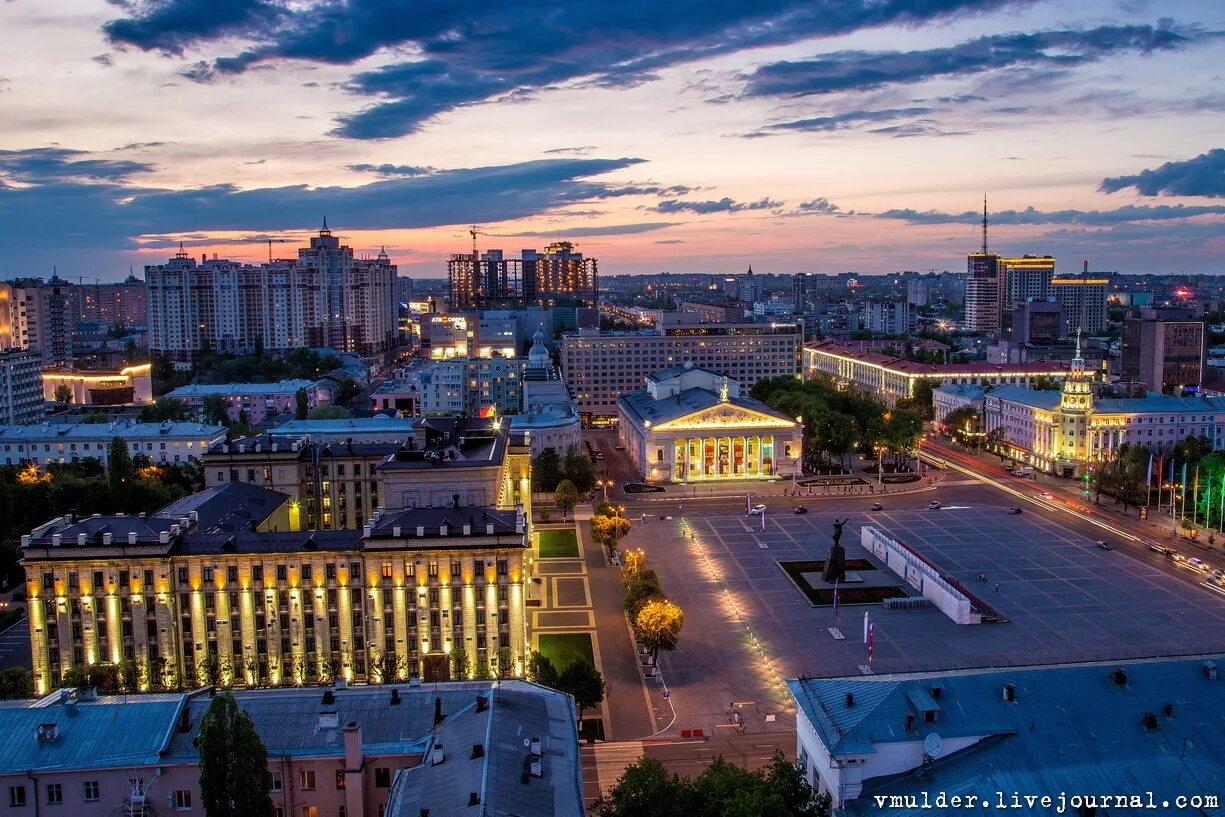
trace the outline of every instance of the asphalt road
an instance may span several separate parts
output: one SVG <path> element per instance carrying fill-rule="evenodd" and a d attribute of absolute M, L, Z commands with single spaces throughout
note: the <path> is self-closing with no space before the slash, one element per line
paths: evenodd
<path fill-rule="evenodd" d="M 32 668 L 32 659 L 29 635 L 29 625 L 27 616 L 23 616 L 19 621 L 7 630 L 0 634 L 0 669 L 16 667 Z"/>

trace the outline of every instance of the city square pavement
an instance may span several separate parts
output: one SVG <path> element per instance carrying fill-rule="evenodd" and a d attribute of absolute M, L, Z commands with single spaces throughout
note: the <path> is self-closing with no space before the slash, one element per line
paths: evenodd
<path fill-rule="evenodd" d="M 1225 598 L 1202 587 L 1190 571 L 1174 568 L 1161 556 L 1100 550 L 1093 544 L 1098 535 L 1077 533 L 1073 517 L 1034 512 L 1008 515 L 1008 498 L 988 487 L 964 483 L 886 500 L 883 512 L 870 512 L 871 497 L 807 499 L 809 514 L 792 514 L 795 500 L 769 499 L 764 533 L 759 518 L 744 516 L 744 503 L 725 500 L 686 504 L 684 523 L 674 509 L 672 519 L 659 519 L 659 511 L 634 527 L 624 546 L 644 548 L 666 591 L 686 612 L 679 649 L 660 658 L 670 696 L 663 702 L 661 685 L 651 679 L 653 703 L 662 707 L 666 723 L 673 707 L 677 718 L 668 734 L 699 727 L 706 735 L 793 729 L 795 717 L 781 680 L 802 675 L 826 676 L 858 673 L 868 662 L 862 622 L 867 609 L 875 620 L 873 672 L 930 670 L 1225 651 Z M 934 608 L 890 612 L 879 605 L 841 607 L 837 619 L 831 608 L 813 608 L 776 564 L 776 560 L 821 560 L 829 551 L 834 517 L 849 518 L 842 540 L 849 559 L 868 557 L 859 543 L 859 528 L 867 523 L 908 544 L 998 610 L 1008 622 L 958 626 Z M 933 496 L 945 502 L 939 511 L 925 507 Z M 844 637 L 839 641 L 827 629 L 836 627 Z"/>

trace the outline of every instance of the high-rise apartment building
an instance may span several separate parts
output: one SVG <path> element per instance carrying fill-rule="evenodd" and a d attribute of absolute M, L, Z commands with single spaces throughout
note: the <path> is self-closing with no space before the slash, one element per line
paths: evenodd
<path fill-rule="evenodd" d="M 0 304 L 7 302 L 8 314 L 0 325 L 0 347 L 38 350 L 43 368 L 70 366 L 73 360 L 72 331 L 76 321 L 74 298 L 71 284 L 53 275 L 49 282 L 39 278 L 17 279 L 0 285 Z"/>
<path fill-rule="evenodd" d="M 121 283 L 79 283 L 72 286 L 75 319 L 82 321 L 97 321 L 106 326 L 118 324 L 131 327 L 145 325 L 147 318 L 146 284 L 134 276 L 130 276 Z"/>
<path fill-rule="evenodd" d="M 967 261 L 967 272 L 964 301 L 965 309 L 964 328 L 969 331 L 986 333 L 999 331 L 1000 325 L 999 307 L 1000 297 L 1000 256 L 988 253 L 985 248 L 983 252 L 969 254 Z"/>
<path fill-rule="evenodd" d="M 1087 259 L 1079 276 L 1053 277 L 1050 283 L 1051 294 L 1063 309 L 1068 336 L 1080 330 L 1086 334 L 1100 334 L 1106 331 L 1107 311 L 1106 304 L 1109 286 L 1109 278 L 1102 274 L 1095 275 L 1089 272 Z"/>
<path fill-rule="evenodd" d="M 579 305 L 594 306 L 598 299 L 598 261 L 576 252 L 570 242 L 560 241 L 549 244 L 543 253 L 525 248 L 518 259 L 506 257 L 502 250 L 491 250 L 477 254 L 453 254 L 448 264 L 450 294 L 449 307 L 453 310 L 481 309 L 489 307 L 530 305 L 534 304 L 549 305 L 560 299 L 577 301 Z"/>
<path fill-rule="evenodd" d="M 999 324 L 1001 336 L 1011 337 L 1011 317 L 1015 307 L 1026 302 L 1047 300 L 1051 293 L 1051 281 L 1054 276 L 1055 260 L 1052 256 L 1027 255 L 1011 258 L 1000 257 L 998 262 L 999 268 L 1000 313 Z"/>
<path fill-rule="evenodd" d="M 716 371 L 739 382 L 746 390 L 762 378 L 799 374 L 803 341 L 803 323 L 698 323 L 695 316 L 683 316 L 694 320 L 680 323 L 665 322 L 662 317 L 653 333 L 609 333 L 589 332 L 562 335 L 560 354 L 564 379 L 576 393 L 580 414 L 586 422 L 602 422 L 617 415 L 617 398 L 641 387 L 649 374 L 689 362 L 699 367 Z"/>
<path fill-rule="evenodd" d="M 1144 383 L 1150 390 L 1168 394 L 1181 395 L 1188 391 L 1194 392 L 1202 382 L 1205 351 L 1205 335 L 1203 322 L 1195 318 L 1191 310 L 1174 308 L 1160 309 L 1139 308 L 1130 310 L 1124 320 L 1121 356 L 1121 374 L 1123 379 Z"/>
<path fill-rule="evenodd" d="M 14 425 L 41 423 L 44 415 L 43 387 L 41 376 L 41 356 L 37 351 L 16 349 L 0 350 L 0 425 Z"/>
<path fill-rule="evenodd" d="M 197 261 L 181 250 L 166 265 L 146 266 L 151 354 L 189 363 L 207 346 L 215 350 L 244 350 L 262 344 L 267 350 L 284 351 L 301 347 L 324 347 L 364 355 L 381 355 L 395 348 L 398 342 L 396 298 L 396 269 L 384 252 L 374 259 L 356 259 L 350 246 L 341 245 L 325 224 L 306 248 L 299 249 L 298 258 L 254 266 L 216 258 Z"/>
<path fill-rule="evenodd" d="M 914 334 L 917 326 L 917 313 L 914 305 L 904 301 L 869 301 L 864 303 L 860 313 L 861 325 L 873 334 L 904 335 Z"/>

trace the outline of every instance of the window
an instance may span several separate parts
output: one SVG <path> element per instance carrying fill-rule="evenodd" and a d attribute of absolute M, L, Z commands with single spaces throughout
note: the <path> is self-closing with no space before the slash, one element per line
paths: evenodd
<path fill-rule="evenodd" d="M 271 776 L 272 778 L 270 792 L 278 792 L 282 791 L 282 780 L 280 774 L 274 771 Z"/>
<path fill-rule="evenodd" d="M 287 566 L 283 564 L 278 564 L 276 567 L 276 577 L 278 581 L 287 581 Z"/>
<path fill-rule="evenodd" d="M 318 806 L 302 806 L 301 811 L 302 817 L 318 817 Z"/>
<path fill-rule="evenodd" d="M 252 566 L 252 581 L 258 583 L 263 583 L 263 565 L 256 565 Z"/>
<path fill-rule="evenodd" d="M 202 567 L 202 578 L 204 582 L 212 582 L 214 579 L 214 571 L 212 567 Z"/>
<path fill-rule="evenodd" d="M 235 565 L 227 566 L 227 582 L 238 582 L 238 567 Z"/>
<path fill-rule="evenodd" d="M 176 790 L 174 793 L 175 810 L 190 810 L 192 807 L 192 792 L 189 790 Z"/>
<path fill-rule="evenodd" d="M 26 798 L 26 791 L 24 785 L 18 786 L 9 786 L 9 795 L 10 807 L 16 808 L 21 807 L 25 807 L 27 803 Z"/>
<path fill-rule="evenodd" d="M 391 777 L 389 768 L 375 768 L 375 784 L 376 788 L 389 788 Z"/>
<path fill-rule="evenodd" d="M 303 564 L 300 569 L 300 576 L 303 581 L 308 581 L 312 579 L 312 566 L 309 564 Z"/>
<path fill-rule="evenodd" d="M 97 802 L 100 798 L 100 786 L 99 781 L 85 781 L 83 784 L 83 794 L 85 802 Z"/>
<path fill-rule="evenodd" d="M 47 804 L 52 805 L 61 804 L 63 800 L 62 793 L 62 785 L 58 783 L 54 783 L 46 785 Z"/>
<path fill-rule="evenodd" d="M 381 574 L 383 578 L 388 579 L 392 578 L 392 562 L 383 562 L 381 566 Z"/>
<path fill-rule="evenodd" d="M 342 770 L 336 770 L 336 789 L 341 790 L 346 789 L 345 772 Z"/>
<path fill-rule="evenodd" d="M 300 788 L 303 790 L 315 790 L 315 772 L 312 770 L 300 770 Z"/>

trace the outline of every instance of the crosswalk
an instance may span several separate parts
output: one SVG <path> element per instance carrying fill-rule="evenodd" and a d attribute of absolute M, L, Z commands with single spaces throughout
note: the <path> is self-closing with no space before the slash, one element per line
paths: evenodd
<path fill-rule="evenodd" d="M 623 742 L 597 744 L 583 747 L 582 751 L 585 797 L 589 801 L 597 797 L 607 796 L 620 778 L 626 767 L 640 758 L 643 754 L 643 741 L 627 741 Z"/>

